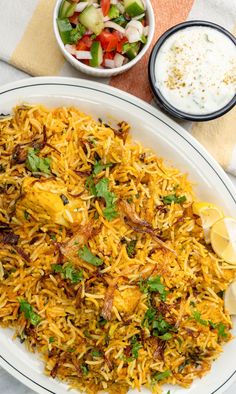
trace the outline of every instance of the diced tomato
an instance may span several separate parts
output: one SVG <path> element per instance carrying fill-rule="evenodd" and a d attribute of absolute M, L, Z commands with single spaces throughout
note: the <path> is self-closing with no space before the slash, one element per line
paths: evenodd
<path fill-rule="evenodd" d="M 77 44 L 76 47 L 77 50 L 89 50 L 91 48 L 93 40 L 92 42 L 92 40 L 90 36 L 86 35 L 80 39 Z"/>
<path fill-rule="evenodd" d="M 88 35 L 84 35 L 81 39 L 82 43 L 83 41 L 85 45 L 89 48 L 91 48 L 93 42 L 90 36 Z"/>
<path fill-rule="evenodd" d="M 81 61 L 81 62 L 87 65 L 90 65 L 90 61 L 88 59 L 84 59 L 79 61 Z"/>
<path fill-rule="evenodd" d="M 117 52 L 122 53 L 123 49 L 123 44 L 129 41 L 128 40 L 125 36 L 124 38 L 123 38 L 118 42 L 117 47 Z"/>
<path fill-rule="evenodd" d="M 87 45 L 81 40 L 83 39 L 79 40 L 76 46 L 76 49 L 79 51 L 84 51 L 89 49 Z"/>
<path fill-rule="evenodd" d="M 70 23 L 77 24 L 78 24 L 78 17 L 80 13 L 78 12 L 76 12 L 70 17 L 69 18 Z"/>
<path fill-rule="evenodd" d="M 109 52 L 115 50 L 116 50 L 117 45 L 118 41 L 118 36 L 113 33 L 108 32 L 110 31 L 104 30 L 98 37 L 97 35 L 97 40 L 100 41 L 102 47 L 105 51 Z"/>
<path fill-rule="evenodd" d="M 110 7 L 110 0 L 101 0 L 101 4 L 100 2 L 102 10 L 104 16 L 108 15 L 108 14 Z"/>

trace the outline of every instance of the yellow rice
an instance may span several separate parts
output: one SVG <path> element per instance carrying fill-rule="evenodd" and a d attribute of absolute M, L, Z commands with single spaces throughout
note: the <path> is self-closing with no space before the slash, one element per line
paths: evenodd
<path fill-rule="evenodd" d="M 155 393 L 162 393 L 161 384 L 168 383 L 188 387 L 196 377 L 201 377 L 210 370 L 212 363 L 222 351 L 222 345 L 231 339 L 230 329 L 232 325 L 229 314 L 224 310 L 222 293 L 235 276 L 235 272 L 216 256 L 210 246 L 206 245 L 200 219 L 193 214 L 191 207 L 195 197 L 186 175 L 175 168 L 166 166 L 162 159 L 129 138 L 125 140 L 114 134 L 113 129 L 74 108 L 48 109 L 40 105 L 19 107 L 14 110 L 13 116 L 0 121 L 0 222 L 10 226 L 12 231 L 20 237 L 17 246 L 1 241 L 0 246 L 0 323 L 2 327 L 13 327 L 16 336 L 27 344 L 28 351 L 38 351 L 45 363 L 45 373 L 66 381 L 70 386 L 91 394 L 103 391 L 114 394 L 127 392 L 129 388 L 141 389 L 142 384 Z M 30 218 L 17 216 L 15 208 L 22 197 L 22 181 L 33 176 L 24 163 L 12 162 L 12 153 L 17 144 L 26 144 L 36 140 L 42 140 L 46 130 L 47 144 L 37 154 L 41 157 L 50 157 L 52 173 L 55 181 L 63 185 L 65 192 L 73 200 L 74 210 L 66 212 L 71 225 L 66 227 L 49 220 L 47 213 L 40 213 L 38 217 L 29 209 Z M 77 231 L 91 222 L 95 233 L 86 241 L 90 251 L 105 263 L 100 267 L 95 267 L 77 256 L 72 262 L 76 270 L 83 270 L 83 281 L 73 284 L 52 270 L 52 265 L 57 263 L 60 245 L 66 245 Z M 118 214 L 114 220 L 108 221 L 104 216 L 104 200 L 93 196 L 85 185 L 88 176 L 80 175 L 90 173 L 98 156 L 104 164 L 113 162 L 94 177 L 95 183 L 104 178 L 109 179 L 109 189 L 115 194 Z M 119 202 L 127 201 L 139 217 L 149 223 L 168 248 L 174 249 L 174 253 L 160 246 L 150 233 L 136 231 L 126 221 Z M 160 304 L 162 308 L 162 316 L 175 328 L 171 332 L 171 338 L 166 340 L 153 336 L 150 327 L 144 323 L 145 314 L 151 305 L 160 315 Z M 148 278 L 158 276 L 168 292 L 165 302 L 161 302 L 160 293 L 140 292 L 140 283 L 147 283 Z M 115 294 L 110 321 L 101 320 L 101 316 L 108 287 L 115 283 Z M 42 320 L 34 327 L 18 307 L 21 299 L 26 300 Z M 185 202 L 163 205 L 163 197 L 174 194 L 187 197 Z M 133 239 L 137 240 L 134 257 L 127 254 L 127 244 Z M 138 357 L 133 356 L 131 339 L 135 336 L 139 344 Z M 76 305 L 76 295 L 79 290 L 81 298 L 80 305 Z M 120 127 L 122 134 L 129 128 L 124 122 Z M 219 323 L 225 328 L 223 337 L 219 332 Z M 196 310 L 202 320 L 193 317 Z M 28 257 L 28 262 L 21 253 L 21 249 Z M 123 299 L 116 301 L 122 293 Z M 68 262 L 64 258 L 63 267 Z"/>

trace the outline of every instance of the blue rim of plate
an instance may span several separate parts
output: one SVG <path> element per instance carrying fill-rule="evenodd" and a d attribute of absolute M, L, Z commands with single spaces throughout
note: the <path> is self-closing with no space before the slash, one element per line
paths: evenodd
<path fill-rule="evenodd" d="M 236 205 L 236 197 L 232 193 L 220 175 L 213 166 L 203 154 L 194 145 L 177 130 L 171 125 L 166 122 L 157 115 L 135 103 L 110 92 L 107 92 L 101 88 L 105 86 L 96 82 L 96 85 L 101 85 L 100 89 L 82 85 L 69 83 L 57 82 L 42 82 L 40 83 L 31 83 L 24 85 L 14 87 L 0 92 L 0 96 L 6 93 L 17 90 L 21 89 L 30 88 L 38 86 L 66 86 L 76 88 L 80 88 L 102 93 L 128 103 L 152 116 L 158 120 L 163 123 L 176 133 L 182 138 L 204 159 L 224 185 L 226 189 L 235 203 Z M 53 394 L 57 394 L 56 392 L 49 389 L 32 379 L 26 375 L 9 362 L 0 354 L 0 359 L 2 359 L 4 363 L 8 365 L 11 369 L 16 371 L 20 375 L 30 382 L 46 391 L 48 393 Z M 236 368 L 232 374 L 218 387 L 213 391 L 208 394 L 215 394 L 219 390 L 227 383 L 229 382 L 232 377 L 236 374 Z M 32 79 L 26 79 L 21 82 L 26 83 Z M 120 89 L 113 89 L 118 92 Z M 154 111 L 156 109 L 153 107 Z M 147 103 L 144 104 L 147 105 Z"/>

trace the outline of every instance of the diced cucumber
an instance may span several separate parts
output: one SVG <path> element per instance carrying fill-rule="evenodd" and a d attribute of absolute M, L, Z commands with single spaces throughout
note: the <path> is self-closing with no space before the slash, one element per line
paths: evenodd
<path fill-rule="evenodd" d="M 112 4 L 109 10 L 108 15 L 110 19 L 118 18 L 120 14 L 120 12 L 118 8 L 114 5 Z"/>
<path fill-rule="evenodd" d="M 91 50 L 90 49 L 92 58 L 90 61 L 90 65 L 93 67 L 99 67 L 101 64 L 103 60 L 103 55 L 101 43 L 97 41 L 96 41 L 92 43 Z"/>
<path fill-rule="evenodd" d="M 125 27 L 127 25 L 128 21 L 123 15 L 121 15 L 117 18 L 113 19 L 113 23 L 114 22 L 122 26 L 123 27 Z"/>
<path fill-rule="evenodd" d="M 123 49 L 122 53 L 125 53 L 130 60 L 134 59 L 137 55 L 140 49 L 141 44 L 140 42 L 137 42 L 133 43 L 126 43 L 123 45 Z"/>
<path fill-rule="evenodd" d="M 142 0 L 124 0 L 124 4 L 125 10 L 130 17 L 134 17 L 139 15 L 145 12 L 144 6 Z"/>
<path fill-rule="evenodd" d="M 89 5 L 91 6 L 86 7 L 83 12 L 79 15 L 79 20 L 87 29 L 92 31 L 94 34 L 99 35 L 103 29 L 104 28 L 103 15 L 101 9 L 96 9 L 93 5 Z"/>
<path fill-rule="evenodd" d="M 61 4 L 59 11 L 58 17 L 61 19 L 72 16 L 74 14 L 77 2 L 72 3 L 66 0 L 64 0 Z"/>
<path fill-rule="evenodd" d="M 63 42 L 65 44 L 71 43 L 71 35 L 72 27 L 68 19 L 66 18 L 62 19 L 57 19 L 57 24 L 60 35 Z"/>

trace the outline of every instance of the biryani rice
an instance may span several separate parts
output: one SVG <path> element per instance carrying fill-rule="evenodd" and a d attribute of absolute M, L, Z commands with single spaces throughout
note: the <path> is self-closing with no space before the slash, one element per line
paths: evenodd
<path fill-rule="evenodd" d="M 229 314 L 225 311 L 222 293 L 235 276 L 235 267 L 230 267 L 216 256 L 210 246 L 206 244 L 200 218 L 192 213 L 192 203 L 195 197 L 186 175 L 175 168 L 166 166 L 162 159 L 126 135 L 130 127 L 123 121 L 117 131 L 72 107 L 48 109 L 40 105 L 23 105 L 15 108 L 13 116 L 0 120 L 0 158 L 1 162 L 0 227 L 0 323 L 2 327 L 13 327 L 16 337 L 25 342 L 29 351 L 38 351 L 45 363 L 45 374 L 64 380 L 72 387 L 86 393 L 93 394 L 103 390 L 110 393 L 125 393 L 131 388 L 141 389 L 143 385 L 156 394 L 162 393 L 162 384 L 167 383 L 188 387 L 196 377 L 201 377 L 210 370 L 212 363 L 220 354 L 223 344 L 231 339 L 230 329 L 232 325 Z M 94 196 L 86 183 L 98 161 L 104 166 L 93 178 L 95 185 L 104 178 L 109 180 L 109 190 L 114 193 L 117 217 L 110 221 L 104 215 L 105 199 Z M 37 147 L 34 153 L 42 158 L 50 157 L 50 174 L 33 173 L 27 168 L 23 150 Z M 104 263 L 97 267 L 80 258 L 71 242 L 74 237 L 81 237 L 93 255 Z M 155 310 L 155 319 L 161 318 L 171 326 L 168 341 L 157 336 L 147 317 L 147 311 Z M 51 268 L 54 263 L 65 269 L 69 260 L 77 272 L 82 271 L 83 279 L 76 284 Z M 63 218 L 59 209 L 43 201 L 45 195 L 56 197 L 62 188 L 70 203 L 63 208 L 65 214 Z M 158 277 L 168 293 L 164 302 L 158 291 L 154 292 L 142 288 L 152 278 Z M 33 326 L 20 309 L 20 300 L 27 301 L 41 320 Z M 184 202 L 165 204 L 163 198 L 173 194 L 187 197 Z M 133 256 L 128 255 L 128 246 L 133 239 L 135 246 Z M 104 320 L 105 306 L 109 309 L 110 318 Z M 9 241 L 9 233 L 19 237 Z M 42 198 L 36 203 L 32 196 L 35 187 L 34 198 Z M 137 224 L 141 220 L 144 224 L 142 228 Z M 24 185 L 31 181 L 29 189 Z M 135 340 L 138 350 L 134 352 Z"/>

